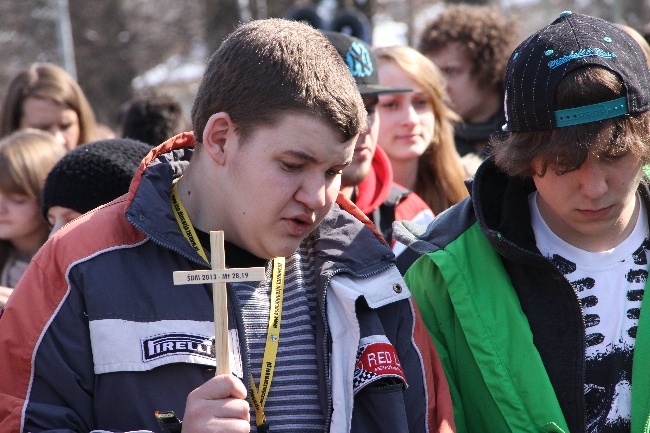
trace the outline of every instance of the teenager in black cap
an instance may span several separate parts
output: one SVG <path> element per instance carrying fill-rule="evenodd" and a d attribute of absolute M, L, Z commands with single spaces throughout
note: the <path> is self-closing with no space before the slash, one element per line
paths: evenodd
<path fill-rule="evenodd" d="M 397 266 L 403 274 L 418 256 L 409 250 L 402 244 L 394 240 L 392 234 L 392 223 L 397 220 L 406 220 L 426 224 L 433 220 L 434 215 L 432 211 L 419 195 L 394 182 L 391 162 L 386 154 L 378 145 L 378 137 L 380 126 L 380 119 L 377 110 L 380 95 L 410 92 L 413 89 L 379 85 L 378 62 L 369 45 L 357 38 L 339 32 L 324 32 L 344 60 L 354 78 L 364 103 L 369 119 L 368 126 L 359 136 L 356 142 L 352 162 L 342 171 L 341 192 L 345 197 L 351 199 L 372 221 L 380 230 L 382 235 L 391 246 L 397 258 Z"/>
<path fill-rule="evenodd" d="M 458 432 L 647 432 L 650 415 L 650 310 L 642 305 L 648 272 L 648 212 L 650 193 L 641 167 L 650 160 L 650 147 L 647 136 L 650 125 L 650 73 L 642 50 L 626 32 L 604 20 L 564 11 L 559 18 L 524 41 L 510 56 L 505 80 L 506 135 L 494 144 L 493 155 L 478 168 L 471 190 L 471 197 L 439 216 L 426 230 L 401 226 L 395 236 L 425 255 L 409 269 L 406 278 L 440 354 L 450 383 Z"/>
<path fill-rule="evenodd" d="M 53 168 L 46 179 L 42 195 L 41 212 L 51 227 L 50 235 L 58 231 L 61 227 L 82 214 L 111 201 L 127 192 L 133 176 L 141 161 L 152 148 L 141 141 L 129 139 L 107 139 L 86 144 L 67 153 Z"/>

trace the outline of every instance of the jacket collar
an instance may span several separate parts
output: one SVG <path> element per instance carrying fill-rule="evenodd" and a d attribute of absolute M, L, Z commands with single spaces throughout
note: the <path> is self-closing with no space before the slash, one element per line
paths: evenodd
<path fill-rule="evenodd" d="M 386 201 L 390 193 L 393 182 L 393 175 L 391 166 L 388 157 L 382 149 L 377 146 L 373 158 L 369 174 L 357 187 L 355 203 L 365 214 L 369 215 Z"/>
<path fill-rule="evenodd" d="M 130 200 L 126 214 L 130 222 L 154 241 L 178 252 L 190 259 L 207 267 L 207 265 L 190 246 L 178 228 L 169 200 L 173 180 L 181 176 L 189 164 L 195 142 L 192 133 L 183 133 L 174 137 L 152 150 L 143 161 L 135 175 L 130 187 L 128 199 Z M 365 274 L 387 266 L 395 260 L 391 249 L 376 238 L 381 236 L 366 216 L 350 201 L 339 195 L 338 202 L 312 234 L 316 242 L 317 257 L 325 269 L 334 272 L 334 262 L 337 269 L 344 269 L 354 274 Z"/>

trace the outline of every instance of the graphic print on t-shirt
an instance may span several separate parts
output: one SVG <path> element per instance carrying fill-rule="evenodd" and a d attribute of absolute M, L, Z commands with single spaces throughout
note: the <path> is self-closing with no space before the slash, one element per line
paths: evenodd
<path fill-rule="evenodd" d="M 585 393 L 587 413 L 587 433 L 621 433 L 630 431 L 631 383 L 632 359 L 641 303 L 648 274 L 646 253 L 650 248 L 650 241 L 646 238 L 638 249 L 631 255 L 596 272 L 557 254 L 552 254 L 549 258 L 571 284 L 579 297 L 583 311 L 586 330 L 586 356 Z"/>
<path fill-rule="evenodd" d="M 538 192 L 534 191 L 528 198 L 532 225 L 538 250 L 550 260 L 572 286 L 581 305 L 585 327 L 585 387 L 586 433 L 630 433 L 632 361 L 642 300 L 648 274 L 648 261 L 647 256 L 650 251 L 648 212 L 645 204 L 638 194 L 636 198 L 640 206 L 633 230 L 623 241 L 606 251 L 592 252 L 581 249 L 567 242 L 551 230 L 541 214 L 537 205 Z"/>

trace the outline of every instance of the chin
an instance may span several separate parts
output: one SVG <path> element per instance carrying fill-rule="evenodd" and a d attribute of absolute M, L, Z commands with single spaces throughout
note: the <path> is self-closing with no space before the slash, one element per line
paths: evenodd
<path fill-rule="evenodd" d="M 281 243 L 277 242 L 270 246 L 270 248 L 267 248 L 263 245 L 259 246 L 261 247 L 255 251 L 249 251 L 254 255 L 260 258 L 268 260 L 278 257 L 287 257 L 292 255 L 298 248 L 301 242 L 291 243 L 284 241 Z"/>
<path fill-rule="evenodd" d="M 297 251 L 305 237 L 297 238 L 291 237 L 280 245 L 276 245 L 276 247 L 273 251 L 275 257 L 288 257 L 292 255 Z"/>
<path fill-rule="evenodd" d="M 278 248 L 275 252 L 274 257 L 288 257 L 294 254 L 297 250 L 300 245 L 300 243 L 299 243 L 294 246 L 288 246 L 285 248 Z"/>

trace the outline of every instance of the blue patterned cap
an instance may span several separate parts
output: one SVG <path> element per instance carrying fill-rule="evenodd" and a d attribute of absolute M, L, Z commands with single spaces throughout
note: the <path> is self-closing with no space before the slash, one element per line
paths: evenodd
<path fill-rule="evenodd" d="M 506 69 L 505 86 L 505 107 L 507 123 L 503 126 L 504 131 L 538 131 L 592 122 L 628 114 L 637 114 L 650 110 L 650 72 L 644 53 L 636 41 L 622 29 L 602 19 L 576 13 L 564 12 L 554 22 L 535 33 L 518 46 L 511 56 Z M 600 103 L 559 110 L 555 108 L 555 91 L 559 82 L 571 71 L 584 66 L 600 66 L 616 74 L 622 81 L 625 91 L 625 97 Z"/>
<path fill-rule="evenodd" d="M 335 47 L 345 62 L 348 67 L 355 80 L 361 96 L 409 92 L 413 89 L 392 87 L 380 85 L 377 70 L 377 61 L 370 46 L 358 38 L 343 33 L 326 31 L 323 33 Z"/>

